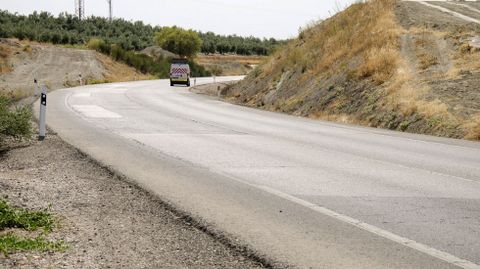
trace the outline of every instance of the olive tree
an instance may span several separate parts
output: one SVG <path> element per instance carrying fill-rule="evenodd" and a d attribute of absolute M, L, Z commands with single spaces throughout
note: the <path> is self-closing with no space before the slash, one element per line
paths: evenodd
<path fill-rule="evenodd" d="M 163 27 L 160 31 L 156 33 L 155 37 L 155 41 L 157 45 L 164 49 L 179 55 L 184 56 L 190 58 L 196 55 L 200 50 L 202 46 L 202 41 L 199 36 L 198 33 L 192 30 L 186 30 L 179 27 L 173 26 L 175 27 Z"/>

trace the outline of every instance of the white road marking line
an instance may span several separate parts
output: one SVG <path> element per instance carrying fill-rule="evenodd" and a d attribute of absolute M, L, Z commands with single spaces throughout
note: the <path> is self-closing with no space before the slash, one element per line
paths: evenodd
<path fill-rule="evenodd" d="M 461 268 L 470 269 L 480 269 L 480 265 L 474 263 L 445 252 L 441 251 L 429 246 L 401 236 L 395 234 L 351 217 L 342 214 L 291 195 L 266 186 L 250 183 L 236 177 L 217 170 L 216 173 L 221 174 L 236 181 L 261 190 L 278 197 L 308 208 L 316 212 L 364 230 L 407 247 L 428 255 L 434 257 Z M 74 105 L 71 107 L 85 115 L 90 113 L 90 117 L 96 118 L 97 117 L 103 118 L 107 115 L 112 116 L 115 118 L 121 118 L 121 116 L 115 113 L 98 106 L 92 105 Z"/>
<path fill-rule="evenodd" d="M 73 96 L 75 97 L 86 98 L 91 97 L 91 93 L 87 92 L 80 92 L 82 93 L 77 93 Z"/>
<path fill-rule="evenodd" d="M 460 258 L 448 253 L 441 251 L 429 246 L 401 236 L 362 221 L 334 211 L 324 207 L 320 206 L 275 189 L 269 187 L 248 182 L 227 173 L 214 169 L 216 173 L 223 175 L 233 180 L 264 191 L 270 194 L 308 208 L 316 212 L 327 216 L 356 227 L 397 243 L 446 262 L 461 268 L 468 269 L 480 269 L 480 265 L 474 263 L 470 261 Z"/>
<path fill-rule="evenodd" d="M 105 109 L 99 106 L 95 105 L 72 105 L 72 108 L 76 111 L 80 113 L 89 118 L 122 118 L 122 116 L 114 112 Z"/>
<path fill-rule="evenodd" d="M 438 6 L 418 0 L 411 0 L 412 2 L 416 2 L 424 5 L 430 7 L 438 9 L 442 11 L 450 14 L 463 20 L 475 23 L 480 24 L 480 20 L 475 19 L 457 12 L 451 10 L 440 6 Z"/>

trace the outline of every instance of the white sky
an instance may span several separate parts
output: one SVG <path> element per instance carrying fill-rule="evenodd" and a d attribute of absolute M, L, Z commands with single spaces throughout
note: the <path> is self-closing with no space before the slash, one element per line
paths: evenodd
<path fill-rule="evenodd" d="M 356 0 L 161 0 L 157 1 L 151 0 L 112 0 L 114 8 L 114 17 L 130 20 L 141 20 L 148 24 L 166 26 L 176 25 L 186 28 L 204 31 L 212 31 L 219 34 L 235 34 L 245 36 L 287 38 L 296 36 L 300 27 L 313 20 L 329 17 L 336 11 L 345 7 Z M 61 12 L 74 13 L 74 0 L 0 0 L 0 9 L 23 14 L 28 14 L 34 11 L 48 11 L 56 16 Z M 108 16 L 108 6 L 106 0 L 85 0 L 86 16 Z"/>

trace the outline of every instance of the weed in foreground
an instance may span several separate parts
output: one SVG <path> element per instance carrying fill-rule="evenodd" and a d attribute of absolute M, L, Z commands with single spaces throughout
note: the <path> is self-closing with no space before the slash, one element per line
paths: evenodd
<path fill-rule="evenodd" d="M 53 229 L 54 225 L 54 218 L 46 209 L 38 211 L 30 211 L 23 209 L 14 208 L 9 205 L 6 201 L 0 199 L 0 231 L 9 228 L 19 228 L 24 229 L 30 231 L 34 231 L 40 228 L 43 228 L 45 232 L 49 232 Z"/>
<path fill-rule="evenodd" d="M 43 236 L 39 236 L 35 238 L 28 238 L 22 237 L 9 233 L 10 234 L 0 235 L 0 253 L 2 253 L 6 256 L 14 252 L 21 251 L 39 251 L 43 252 L 50 251 L 65 251 L 68 247 L 63 241 L 53 242 L 46 240 Z"/>
<path fill-rule="evenodd" d="M 31 136 L 32 132 L 32 128 L 30 124 L 31 114 L 31 110 L 27 107 L 20 107 L 13 110 L 9 108 L 13 102 L 13 98 L 0 95 L 0 145 L 2 141 L 2 137 L 7 136 L 18 138 L 27 138 Z"/>

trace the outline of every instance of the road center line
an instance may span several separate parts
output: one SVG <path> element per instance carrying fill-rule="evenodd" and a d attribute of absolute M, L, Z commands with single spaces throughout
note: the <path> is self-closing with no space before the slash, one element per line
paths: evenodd
<path fill-rule="evenodd" d="M 401 236 L 362 221 L 334 211 L 324 207 L 320 206 L 267 186 L 251 183 L 243 180 L 235 176 L 216 170 L 214 172 L 246 185 L 256 188 L 278 197 L 297 204 L 319 213 L 356 227 L 384 238 L 423 253 L 464 269 L 480 269 L 480 265 L 476 264 L 472 262 L 455 256 L 446 252 L 441 251 L 429 246 Z"/>

